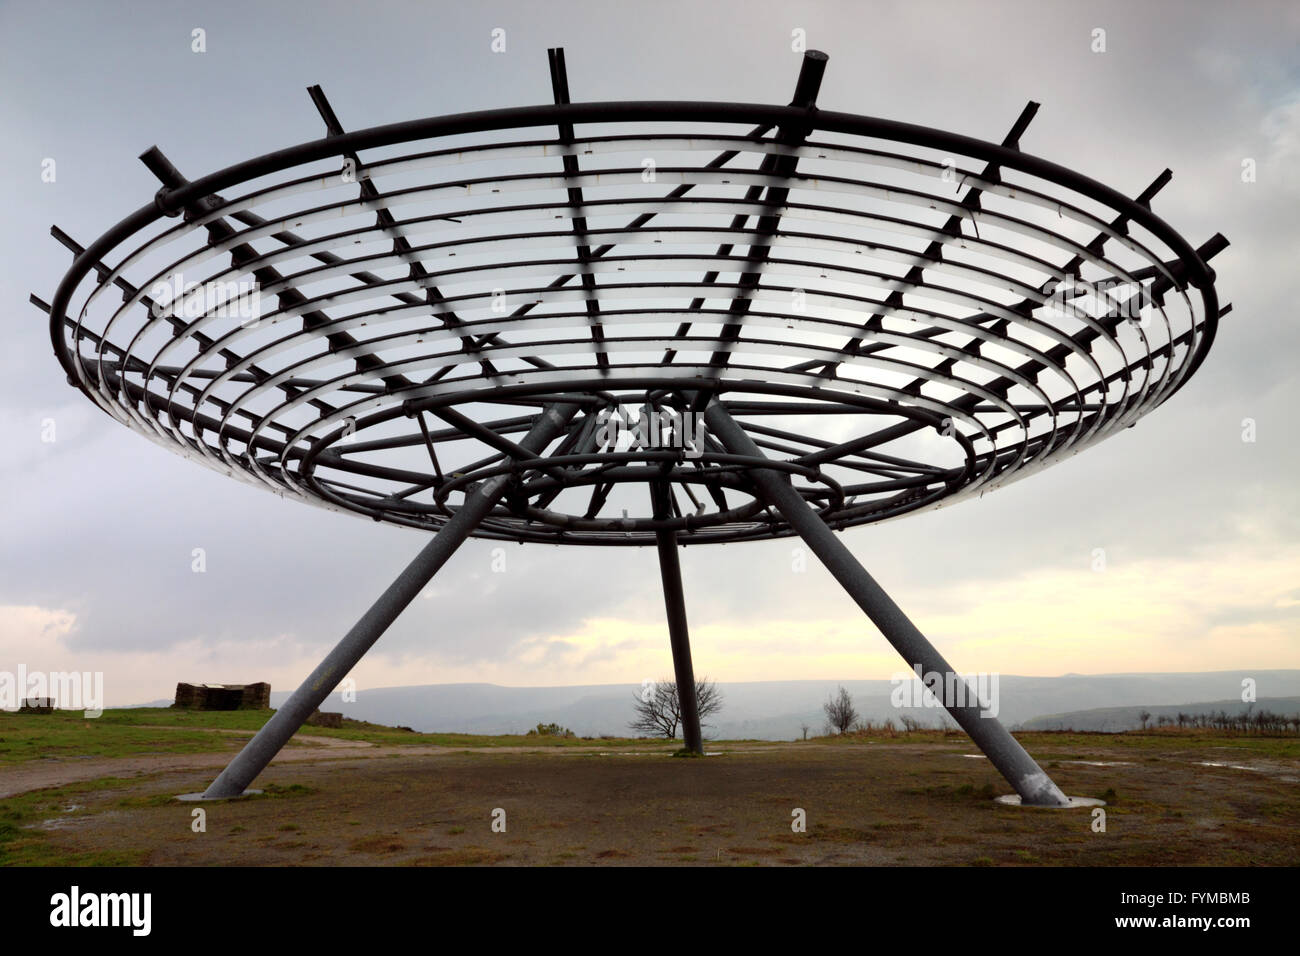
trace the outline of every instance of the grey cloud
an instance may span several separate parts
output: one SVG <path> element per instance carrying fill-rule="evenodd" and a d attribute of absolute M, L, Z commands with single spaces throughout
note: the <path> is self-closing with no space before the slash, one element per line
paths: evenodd
<path fill-rule="evenodd" d="M 888 589 L 914 593 L 963 581 L 997 580 L 1045 567 L 1086 569 L 1091 548 L 1106 547 L 1113 560 L 1172 557 L 1201 550 L 1280 547 L 1298 540 L 1295 356 L 1300 346 L 1292 289 L 1296 244 L 1296 114 L 1280 108 L 1300 92 L 1295 5 L 1103 4 L 1085 8 L 1022 4 L 658 4 L 652 17 L 637 5 L 366 6 L 333 2 L 302 18 L 286 7 L 236 2 L 217 7 L 150 2 L 122 10 L 97 4 L 12 3 L 0 10 L 0 121 L 6 134 L 0 182 L 9 216 L 0 239 L 0 300 L 8 304 L 7 347 L 0 355 L 0 471 L 8 504 L 0 518 L 0 602 L 73 609 L 80 617 L 73 647 L 158 648 L 185 640 L 261 640 L 281 634 L 322 647 L 335 641 L 422 544 L 421 536 L 285 502 L 169 455 L 84 405 L 61 380 L 42 316 L 25 303 L 30 290 L 48 299 L 71 258 L 45 232 L 54 221 L 85 243 L 153 195 L 156 184 L 134 157 L 156 141 L 190 176 L 322 133 L 302 87 L 321 82 L 349 127 L 547 99 L 545 47 L 565 44 L 575 99 L 678 98 L 787 102 L 795 67 L 787 45 L 795 26 L 832 57 L 821 104 L 1000 139 L 1027 99 L 1044 103 L 1022 146 L 1135 193 L 1168 164 L 1176 174 L 1155 209 L 1196 243 L 1221 230 L 1234 244 L 1215 261 L 1225 299 L 1235 303 L 1204 370 L 1172 401 L 1128 432 L 1032 479 L 941 511 L 848 533 L 845 540 Z M 595 617 L 660 620 L 659 578 L 652 551 L 509 548 L 505 575 L 490 572 L 490 543 L 474 542 L 455 558 L 380 645 L 395 656 L 434 652 L 463 663 L 500 657 L 532 638 L 571 633 Z M 854 612 L 823 571 L 790 572 L 791 541 L 687 551 L 683 559 L 693 624 Z M 501 24 L 510 32 L 507 55 L 486 54 L 488 29 Z M 1240 183 L 1240 158 L 1261 158 L 1259 182 Z M 189 30 L 207 28 L 209 53 L 189 53 Z M 39 160 L 58 159 L 58 184 L 39 183 Z M 59 442 L 40 445 L 39 421 L 57 419 Z M 1088 51 L 1089 30 L 1107 29 L 1108 53 Z M 1241 418 L 1257 419 L 1258 442 L 1240 441 Z M 207 572 L 190 571 L 192 548 L 206 549 Z M 579 651 L 557 644 L 546 652 L 581 664 Z"/>

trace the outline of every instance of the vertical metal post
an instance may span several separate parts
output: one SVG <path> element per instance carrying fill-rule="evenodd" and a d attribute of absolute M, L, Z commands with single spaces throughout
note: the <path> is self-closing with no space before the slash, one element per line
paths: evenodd
<path fill-rule="evenodd" d="M 203 793 L 204 800 L 239 796 L 267 765 L 488 514 L 507 489 L 514 477 L 503 475 L 484 482 L 478 489 L 466 492 L 464 503 L 318 666 Z M 519 445 L 532 453 L 540 453 L 562 430 L 579 408 L 576 404 L 558 403 L 547 406 Z"/>
<path fill-rule="evenodd" d="M 680 566 L 676 532 L 669 530 L 657 530 L 656 538 L 681 721 L 685 749 L 702 755 L 704 751 L 689 639 L 689 634 Z M 669 515 L 667 481 L 654 481 L 650 485 L 655 519 L 663 519 Z"/>
<path fill-rule="evenodd" d="M 910 666 L 924 674 L 941 674 L 947 687 L 948 675 L 956 675 L 950 665 L 863 567 L 781 472 L 759 467 L 747 471 L 763 498 L 780 512 Z M 1012 735 L 993 716 L 984 716 L 975 692 L 966 686 L 965 702 L 943 700 L 942 704 L 1022 798 L 1022 804 L 1042 806 L 1069 806 L 1069 800 Z M 731 453 L 764 459 L 758 446 L 715 397 L 710 399 L 704 415 L 707 427 Z"/>

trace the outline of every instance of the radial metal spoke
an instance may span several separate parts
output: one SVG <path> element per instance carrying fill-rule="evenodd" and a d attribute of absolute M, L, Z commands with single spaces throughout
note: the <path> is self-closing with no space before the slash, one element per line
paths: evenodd
<path fill-rule="evenodd" d="M 742 274 L 740 284 L 745 293 L 733 300 L 730 311 L 739 321 L 731 322 L 723 327 L 720 338 L 724 342 L 731 342 L 739 337 L 744 314 L 748 312 L 751 303 L 750 294 L 758 285 L 761 277 L 761 263 L 770 253 L 769 241 L 751 245 L 748 255 L 760 263 L 753 271 Z M 814 108 L 827 60 L 826 55 L 818 51 L 807 51 L 803 58 L 794 96 L 790 105 L 811 112 Z M 781 217 L 778 211 L 788 197 L 789 189 L 785 187 L 768 187 L 765 201 L 773 207 L 773 212 L 758 219 L 758 232 L 769 237 L 777 231 Z M 780 177 L 791 177 L 796 171 L 797 159 L 791 156 L 770 154 L 763 161 L 763 171 L 769 171 Z M 810 130 L 809 126 L 791 125 L 777 130 L 775 140 L 783 146 L 798 146 L 803 142 Z M 719 349 L 710 360 L 713 366 L 724 366 L 729 360 L 730 349 Z"/>

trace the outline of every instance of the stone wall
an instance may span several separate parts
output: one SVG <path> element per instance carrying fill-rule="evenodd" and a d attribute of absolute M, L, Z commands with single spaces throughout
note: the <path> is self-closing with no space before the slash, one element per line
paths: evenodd
<path fill-rule="evenodd" d="M 177 684 L 173 707 L 200 710 L 218 710 L 269 709 L 270 684 L 262 682 L 240 685 L 190 684 L 181 682 Z"/>

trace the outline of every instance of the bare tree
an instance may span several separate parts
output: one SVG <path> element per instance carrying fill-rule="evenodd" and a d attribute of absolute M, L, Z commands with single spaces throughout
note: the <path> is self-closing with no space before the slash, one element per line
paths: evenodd
<path fill-rule="evenodd" d="M 1146 710 L 1142 710 L 1138 715 L 1143 730 L 1147 729 L 1147 725 L 1151 718 L 1152 714 Z"/>
<path fill-rule="evenodd" d="M 838 695 L 828 700 L 824 705 L 824 710 L 828 723 L 841 734 L 851 728 L 858 719 L 858 714 L 853 706 L 851 697 L 845 688 L 841 686 L 838 689 Z"/>
<path fill-rule="evenodd" d="M 678 737 L 678 729 L 681 722 L 680 702 L 675 681 L 665 679 L 657 682 L 645 692 L 638 693 L 635 698 L 635 719 L 629 726 L 640 735 L 672 739 Z M 721 693 L 715 683 L 705 678 L 695 680 L 695 692 L 697 708 L 702 727 L 705 723 L 706 718 L 720 711 L 723 702 Z"/>
<path fill-rule="evenodd" d="M 806 741 L 810 730 L 810 726 L 805 723 L 801 725 L 802 739 Z"/>

